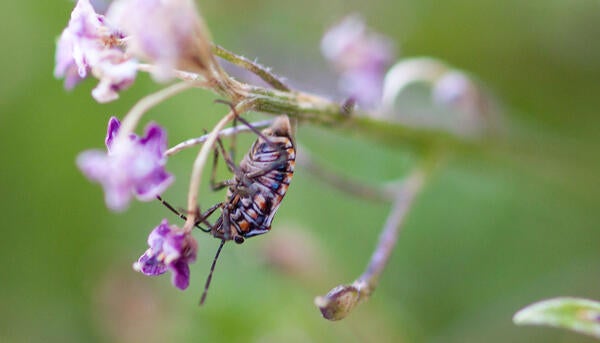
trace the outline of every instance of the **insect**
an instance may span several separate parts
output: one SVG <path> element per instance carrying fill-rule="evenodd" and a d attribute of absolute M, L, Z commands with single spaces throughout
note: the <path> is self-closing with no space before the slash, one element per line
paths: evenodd
<path fill-rule="evenodd" d="M 214 258 L 200 303 L 204 303 L 217 260 L 225 242 L 232 240 L 238 244 L 243 243 L 247 238 L 270 232 L 272 221 L 286 193 L 294 173 L 296 151 L 289 118 L 283 115 L 276 118 L 272 125 L 260 132 L 241 117 L 236 117 L 259 136 L 237 167 L 231 155 L 226 152 L 219 138 L 215 150 L 211 185 L 214 191 L 228 187 L 225 201 L 217 204 L 198 216 L 196 226 L 215 237 L 221 239 L 221 243 Z M 214 181 L 219 152 L 223 156 L 228 168 L 233 174 L 233 178 L 218 183 Z M 221 209 L 221 214 L 212 225 L 207 220 L 217 209 Z M 159 198 L 163 204 L 181 217 L 186 218 L 163 200 Z M 204 228 L 200 223 L 209 227 Z"/>
<path fill-rule="evenodd" d="M 215 237 L 226 241 L 233 240 L 240 245 L 246 238 L 266 233 L 270 230 L 272 221 L 286 193 L 294 173 L 296 153 L 289 120 L 287 116 L 279 116 L 270 127 L 258 133 L 258 137 L 240 163 L 239 167 L 235 166 L 219 141 L 219 149 L 224 156 L 229 168 L 235 173 L 233 178 L 217 184 L 213 182 L 213 190 L 228 187 L 226 201 L 221 204 L 222 213 L 209 232 Z M 215 161 L 218 153 L 215 149 Z"/>

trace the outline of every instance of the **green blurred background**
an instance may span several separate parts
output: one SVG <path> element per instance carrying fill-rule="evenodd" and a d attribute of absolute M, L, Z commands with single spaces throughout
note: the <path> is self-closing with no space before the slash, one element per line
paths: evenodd
<path fill-rule="evenodd" d="M 131 263 L 145 250 L 147 233 L 165 217 L 177 220 L 157 203 L 134 203 L 126 213 L 112 214 L 104 206 L 100 187 L 88 182 L 75 167 L 74 158 L 84 149 L 101 148 L 109 115 L 122 116 L 141 96 L 159 88 L 144 75 L 116 102 L 105 105 L 95 103 L 89 93 L 95 82 L 87 81 L 68 94 L 52 76 L 55 40 L 67 23 L 73 2 L 65 1 L 31 2 L 5 1 L 0 4 L 3 50 L 0 56 L 0 143 L 3 148 L 0 181 L 2 221 L 0 303 L 0 342 L 450 342 L 592 342 L 589 338 L 555 329 L 513 326 L 511 317 L 520 307 L 547 297 L 569 295 L 600 299 L 600 209 L 599 147 L 600 62 L 600 2 L 594 0 L 562 1 L 479 0 L 317 1 L 236 0 L 204 2 L 200 6 L 216 42 L 270 66 L 300 88 L 333 94 L 334 78 L 319 54 L 319 39 L 327 26 L 350 12 L 362 12 L 371 26 L 393 38 L 403 57 L 433 55 L 474 74 L 500 99 L 510 137 L 517 137 L 508 148 L 475 154 L 454 154 L 427 185 L 406 222 L 405 229 L 375 295 L 342 322 L 323 321 L 312 299 L 340 283 L 352 281 L 365 267 L 389 207 L 349 197 L 326 186 L 300 169 L 275 221 L 273 231 L 239 246 L 225 246 L 205 308 L 196 307 L 218 241 L 198 234 L 200 251 L 189 290 L 183 293 L 171 287 L 169 277 L 147 278 L 131 270 Z M 301 126 L 297 139 L 334 169 L 373 182 L 390 181 L 405 173 L 415 158 L 400 145 L 391 148 L 351 137 L 346 133 Z M 147 115 L 167 127 L 171 144 L 199 134 L 214 123 L 226 108 L 212 104 L 213 94 L 193 90 L 163 104 Z M 193 151 L 173 157 L 168 165 L 179 181 L 164 195 L 178 206 L 184 206 Z M 203 204 L 218 201 L 224 194 L 211 194 L 204 188 Z M 291 264 L 281 264 L 281 259 L 292 256 Z M 253 138 L 239 139 L 243 148 Z"/>

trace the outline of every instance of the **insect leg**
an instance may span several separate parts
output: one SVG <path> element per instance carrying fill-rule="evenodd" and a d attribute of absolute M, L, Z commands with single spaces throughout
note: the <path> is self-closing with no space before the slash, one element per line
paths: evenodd
<path fill-rule="evenodd" d="M 212 206 L 202 214 L 199 214 L 196 220 L 196 225 L 200 224 L 198 223 L 203 223 L 209 226 L 210 227 L 214 227 L 207 220 L 207 218 L 211 216 L 218 208 L 222 207 L 223 203 L 223 202 L 216 204 Z"/>
<path fill-rule="evenodd" d="M 250 173 L 247 173 L 246 176 L 249 179 L 254 179 L 258 177 L 263 176 L 272 171 L 280 168 L 284 162 L 276 161 L 275 161 L 263 168 Z"/>
<path fill-rule="evenodd" d="M 205 285 L 200 301 L 199 305 L 202 306 L 204 303 L 206 299 L 208 292 L 209 286 L 210 286 L 214 270 L 218 259 L 222 249 L 226 241 L 226 240 L 223 239 L 220 244 L 218 249 L 213 260 Z"/>
<path fill-rule="evenodd" d="M 157 194 L 156 198 L 166 207 L 180 218 L 187 221 L 187 217 L 183 214 L 177 210 L 170 204 Z M 215 211 L 213 210 L 205 216 L 199 216 L 203 218 L 203 219 L 195 223 L 195 226 L 199 229 L 205 232 L 209 232 L 212 230 L 204 228 L 200 224 L 201 222 L 211 226 L 210 223 L 207 223 L 206 220 L 207 217 Z"/>
<path fill-rule="evenodd" d="M 218 163 L 219 149 L 223 155 L 226 162 L 229 170 L 234 173 L 237 168 L 233 163 L 233 161 L 229 160 L 226 156 L 226 154 L 221 141 L 219 137 L 217 140 L 219 146 L 214 149 L 213 164 L 210 182 L 211 188 L 214 191 L 216 191 L 229 186 L 235 184 L 235 181 L 230 179 L 228 180 L 218 182 L 214 181 L 216 180 L 217 167 Z"/>
<path fill-rule="evenodd" d="M 265 141 L 272 147 L 278 146 L 275 143 L 271 142 L 272 141 L 261 132 L 257 129 L 249 122 L 245 119 L 239 116 L 236 116 L 238 120 L 248 127 L 250 130 Z"/>
<path fill-rule="evenodd" d="M 233 118 L 234 127 L 237 120 L 241 122 L 245 125 L 253 132 L 259 137 L 266 141 L 269 145 L 274 146 L 275 144 L 270 141 L 263 133 L 258 130 L 250 123 L 245 119 L 240 116 L 237 112 L 234 105 L 232 103 L 225 100 L 218 99 L 214 101 L 217 103 L 221 103 L 229 106 L 231 110 L 234 114 L 234 120 Z"/>

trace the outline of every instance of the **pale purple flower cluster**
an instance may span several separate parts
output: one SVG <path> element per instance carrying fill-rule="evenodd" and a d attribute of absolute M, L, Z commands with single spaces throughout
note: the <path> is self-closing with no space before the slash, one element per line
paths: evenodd
<path fill-rule="evenodd" d="M 107 16 L 123 30 L 128 35 L 127 51 L 134 56 L 151 61 L 156 67 L 152 74 L 157 81 L 166 81 L 172 77 L 174 68 L 183 68 L 189 71 L 197 70 L 197 65 L 205 51 L 198 51 L 203 49 L 210 51 L 210 44 L 205 39 L 202 24 L 192 0 L 118 0 L 113 3 L 108 11 Z"/>
<path fill-rule="evenodd" d="M 339 85 L 341 91 L 358 102 L 358 104 L 367 107 L 373 107 L 379 105 L 382 96 L 383 80 L 387 69 L 394 58 L 393 45 L 389 39 L 368 29 L 362 18 L 355 14 L 346 18 L 326 32 L 321 41 L 321 49 L 323 54 L 340 74 Z"/>
<path fill-rule="evenodd" d="M 174 226 L 170 226 L 165 218 L 161 224 L 152 231 L 148 238 L 148 243 L 149 247 L 146 251 L 133 266 L 134 269 L 146 275 L 153 276 L 160 275 L 164 273 L 168 270 L 172 272 L 172 282 L 174 286 L 184 291 L 189 285 L 190 271 L 189 264 L 195 262 L 197 253 L 197 243 L 190 233 L 184 231 Z"/>
<path fill-rule="evenodd" d="M 54 73 L 56 77 L 65 78 L 65 88 L 72 89 L 78 82 L 87 77 L 89 72 L 101 81 L 92 92 L 93 97 L 99 102 L 107 102 L 118 98 L 118 92 L 126 88 L 133 83 L 137 70 L 137 63 L 126 56 L 119 46 L 121 41 L 124 37 L 122 33 L 109 25 L 105 17 L 96 13 L 88 0 L 79 0 L 71 15 L 71 18 L 67 27 L 62 33 L 57 43 L 56 62 Z"/>
<path fill-rule="evenodd" d="M 165 171 L 166 158 L 164 154 L 167 146 L 166 132 L 159 126 L 155 124 L 150 124 L 146 127 L 145 138 L 132 134 L 127 139 L 120 141 L 115 141 L 120 125 L 118 118 L 112 117 L 109 121 L 105 142 L 108 152 L 106 153 L 96 150 L 92 150 L 81 153 L 76 160 L 79 167 L 89 179 L 100 183 L 104 187 L 106 204 L 111 210 L 120 211 L 126 209 L 133 194 L 142 201 L 150 201 L 163 192 L 174 180 L 173 176 Z"/>
<path fill-rule="evenodd" d="M 194 72 L 207 72 L 213 62 L 212 47 L 201 19 L 198 15 L 193 0 L 115 0 L 105 10 L 106 16 L 97 13 L 92 6 L 93 0 L 78 0 L 68 24 L 57 41 L 56 60 L 54 76 L 65 79 L 65 88 L 71 89 L 88 76 L 96 77 L 100 81 L 91 94 L 99 102 L 107 102 L 117 99 L 120 92 L 132 84 L 140 67 L 138 60 L 148 61 L 153 65 L 149 68 L 156 80 L 165 81 L 172 77 L 176 68 Z M 113 116 L 109 121 L 105 141 L 107 152 L 96 150 L 85 151 L 78 156 L 77 164 L 87 178 L 102 185 L 108 208 L 115 211 L 125 210 L 133 197 L 143 201 L 152 201 L 173 182 L 174 177 L 165 170 L 167 142 L 166 130 L 154 123 L 147 126 L 143 137 L 127 132 L 118 133 L 122 123 Z M 173 284 L 180 289 L 188 288 L 190 271 L 188 264 L 195 261 L 198 245 L 189 232 L 170 225 L 165 220 L 153 230 L 148 239 L 149 248 L 133 266 L 146 275 L 158 275 L 170 270 L 173 274 Z"/>
<path fill-rule="evenodd" d="M 139 64 L 135 58 L 149 61 L 154 65 L 153 74 L 156 80 L 167 81 L 172 77 L 175 68 L 187 68 L 191 71 L 203 70 L 210 63 L 211 53 L 211 46 L 192 0 L 119 0 L 110 4 L 106 16 L 96 13 L 89 0 L 79 0 L 72 13 L 70 21 L 57 42 L 55 77 L 65 78 L 65 88 L 71 89 L 80 81 L 90 74 L 99 79 L 99 84 L 91 93 L 98 102 L 107 102 L 117 99 L 120 91 L 126 89 L 134 82 Z"/>

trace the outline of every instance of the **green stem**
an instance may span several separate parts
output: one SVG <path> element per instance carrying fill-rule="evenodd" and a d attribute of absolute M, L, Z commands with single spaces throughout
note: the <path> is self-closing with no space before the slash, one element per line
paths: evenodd
<path fill-rule="evenodd" d="M 245 84 L 231 78 L 226 75 L 222 75 L 211 82 L 212 88 L 216 93 L 229 99 L 232 103 L 249 102 L 253 104 L 249 110 L 278 115 L 284 113 L 298 121 L 350 131 L 354 134 L 376 140 L 391 146 L 408 146 L 424 152 L 441 147 L 450 151 L 481 150 L 491 144 L 496 144 L 500 142 L 490 140 L 476 139 L 458 135 L 442 130 L 411 126 L 398 120 L 388 119 L 377 117 L 368 112 L 356 111 L 349 112 L 342 104 L 308 93 L 290 90 L 265 68 L 219 46 L 213 46 L 213 50 L 216 55 L 224 59 L 251 71 L 269 83 L 274 89 Z"/>
<path fill-rule="evenodd" d="M 257 87 L 247 87 L 248 97 L 254 99 L 255 103 L 253 110 L 274 114 L 285 113 L 292 117 L 296 118 L 300 121 L 325 126 L 334 126 L 369 138 L 378 140 L 390 145 L 409 145 L 418 149 L 428 150 L 432 147 L 442 146 L 450 150 L 467 150 L 475 148 L 483 142 L 458 136 L 446 131 L 423 128 L 413 127 L 398 121 L 392 121 L 374 117 L 365 112 L 356 112 L 348 113 L 341 104 L 310 94 L 295 91 L 285 92 Z"/>
<path fill-rule="evenodd" d="M 235 54 L 218 45 L 213 45 L 213 52 L 219 57 L 245 69 L 253 73 L 258 76 L 263 80 L 276 89 L 286 91 L 290 90 L 277 76 L 270 72 L 269 68 L 267 68 L 255 62 L 251 61 L 244 57 Z"/>

